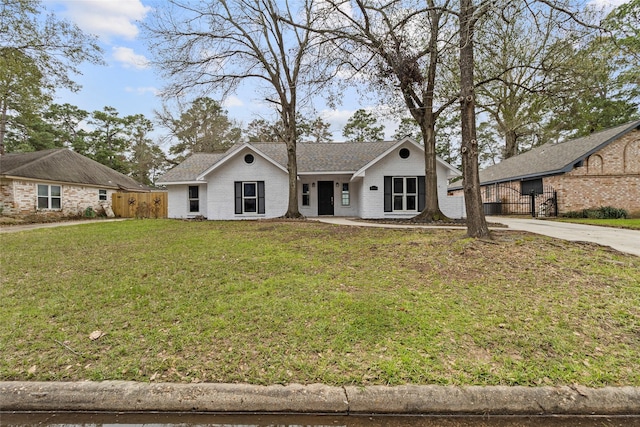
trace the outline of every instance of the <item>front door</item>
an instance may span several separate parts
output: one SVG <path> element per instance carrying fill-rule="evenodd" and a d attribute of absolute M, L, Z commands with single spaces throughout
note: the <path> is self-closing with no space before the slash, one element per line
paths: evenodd
<path fill-rule="evenodd" d="M 318 215 L 334 215 L 334 188 L 333 190 L 334 182 L 332 181 L 318 181 Z"/>

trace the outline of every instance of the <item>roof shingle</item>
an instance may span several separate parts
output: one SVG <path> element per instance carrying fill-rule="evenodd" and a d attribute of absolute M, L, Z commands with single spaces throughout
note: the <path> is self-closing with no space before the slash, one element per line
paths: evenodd
<path fill-rule="evenodd" d="M 297 143 L 297 164 L 299 173 L 318 172 L 355 172 L 395 145 L 398 141 L 386 141 L 382 142 L 356 143 Z M 159 183 L 171 183 L 196 181 L 197 177 L 242 145 L 234 145 L 225 154 L 199 153 L 194 153 L 183 162 L 169 171 L 160 179 Z M 251 143 L 250 145 L 286 169 L 287 165 L 287 152 L 285 143 Z"/>
<path fill-rule="evenodd" d="M 68 149 L 63 148 L 59 149 L 52 149 L 26 153 L 11 153 L 0 156 L 0 175 L 69 183 L 89 185 L 110 188 L 117 188 L 129 191 L 149 191 L 149 188 L 137 182 L 132 178 Z"/>
<path fill-rule="evenodd" d="M 570 171 L 574 165 L 623 135 L 635 129 L 640 129 L 640 120 L 591 134 L 587 136 L 559 143 L 548 143 L 524 153 L 504 160 L 500 163 L 480 171 L 480 182 L 484 184 L 537 177 L 562 173 Z"/>

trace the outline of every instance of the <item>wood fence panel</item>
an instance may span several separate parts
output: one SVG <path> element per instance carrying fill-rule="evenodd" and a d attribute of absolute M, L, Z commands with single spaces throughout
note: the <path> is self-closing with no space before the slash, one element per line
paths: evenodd
<path fill-rule="evenodd" d="M 168 213 L 167 208 L 167 192 L 152 192 L 150 193 L 114 193 L 112 196 L 112 208 L 116 217 L 129 218 L 167 218 Z"/>

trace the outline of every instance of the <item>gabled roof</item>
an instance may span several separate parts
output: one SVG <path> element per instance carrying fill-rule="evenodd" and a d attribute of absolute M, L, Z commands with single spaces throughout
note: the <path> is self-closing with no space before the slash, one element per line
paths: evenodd
<path fill-rule="evenodd" d="M 159 184 L 184 183 L 197 181 L 197 177 L 213 165 L 225 157 L 227 153 L 195 153 L 184 160 L 184 161 L 165 173 L 158 182 Z"/>
<path fill-rule="evenodd" d="M 277 162 L 267 155 L 263 153 L 253 145 L 248 143 L 241 143 L 233 146 L 224 154 L 222 158 L 218 160 L 195 178 L 199 181 L 204 180 L 206 175 L 241 153 L 242 152 L 246 152 L 246 148 L 263 158 L 268 162 L 274 165 L 285 173 L 287 173 L 286 162 L 284 166 Z"/>
<path fill-rule="evenodd" d="M 11 153 L 0 156 L 0 175 L 4 177 L 12 177 L 77 184 L 89 185 L 99 187 L 121 189 L 129 191 L 149 191 L 149 188 L 137 182 L 132 178 L 66 148 L 52 149 L 26 153 Z"/>
<path fill-rule="evenodd" d="M 380 154 L 397 143 L 394 141 L 384 141 L 380 142 L 370 142 L 318 143 L 297 143 L 298 173 L 340 172 L 348 172 L 353 173 L 374 159 Z M 286 146 L 282 144 L 270 143 L 255 143 L 254 146 L 271 157 L 277 162 L 286 166 L 287 162 Z"/>
<path fill-rule="evenodd" d="M 409 139 L 400 141 L 325 143 L 297 143 L 297 165 L 299 174 L 328 173 L 345 173 L 354 174 L 374 164 L 391 150 L 405 142 L 409 141 L 421 149 L 419 145 Z M 227 156 L 231 156 L 238 152 L 245 147 L 249 147 L 278 165 L 286 171 L 287 165 L 287 158 L 286 145 L 282 143 L 248 143 L 236 145 L 224 154 L 210 154 L 198 153 L 194 154 L 163 176 L 159 182 L 161 184 L 169 184 L 201 181 L 204 175 L 222 163 Z M 439 159 L 442 164 L 457 172 L 456 169 Z"/>
<path fill-rule="evenodd" d="M 615 140 L 636 129 L 640 129 L 640 120 L 595 133 L 579 138 L 560 143 L 548 143 L 524 153 L 507 159 L 496 165 L 488 167 L 479 173 L 481 183 L 486 184 L 539 177 L 569 172 L 577 164 Z"/>

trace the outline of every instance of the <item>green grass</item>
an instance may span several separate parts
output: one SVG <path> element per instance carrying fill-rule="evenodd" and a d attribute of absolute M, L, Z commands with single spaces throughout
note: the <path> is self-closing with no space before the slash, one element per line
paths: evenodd
<path fill-rule="evenodd" d="M 141 220 L 112 223 L 90 224 L 0 235 L 0 380 L 135 380 L 139 381 L 276 383 L 377 384 L 548 385 L 577 383 L 590 386 L 640 385 L 640 259 L 591 244 L 566 242 L 518 232 L 495 231 L 493 241 L 466 239 L 464 230 L 394 230 L 332 226 L 318 223 L 291 221 L 238 222 L 187 222 L 167 220 Z M 98 329 L 106 334 L 95 341 L 88 336 Z"/>
<path fill-rule="evenodd" d="M 558 218 L 557 221 L 566 222 L 570 222 L 574 223 L 596 225 L 609 227 L 631 229 L 640 230 L 640 219 L 598 219 L 576 218 Z"/>

